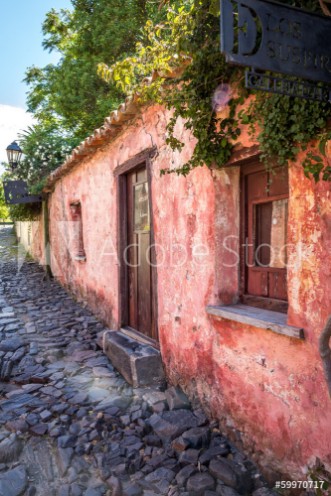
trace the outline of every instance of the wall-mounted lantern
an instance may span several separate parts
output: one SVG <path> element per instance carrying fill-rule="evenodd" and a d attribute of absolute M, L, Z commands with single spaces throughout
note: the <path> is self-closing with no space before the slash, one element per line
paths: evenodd
<path fill-rule="evenodd" d="M 14 140 L 6 149 L 7 152 L 8 162 L 13 172 L 17 167 L 20 161 L 22 155 L 22 151 L 18 144 Z"/>
<path fill-rule="evenodd" d="M 21 179 L 16 180 L 7 180 L 3 181 L 4 192 L 5 196 L 5 200 L 7 204 L 41 203 L 42 199 L 41 195 L 31 195 L 29 192 L 27 182 Z M 8 159 L 9 167 L 13 173 L 19 164 L 22 155 L 22 151 L 18 144 L 14 140 L 6 149 Z"/>

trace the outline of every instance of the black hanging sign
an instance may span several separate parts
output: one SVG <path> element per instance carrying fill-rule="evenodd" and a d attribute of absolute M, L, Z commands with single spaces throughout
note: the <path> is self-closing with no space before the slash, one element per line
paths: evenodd
<path fill-rule="evenodd" d="M 245 78 L 246 88 L 264 91 L 274 93 L 311 100 L 322 101 L 326 102 L 331 100 L 331 90 L 330 86 L 322 85 L 300 79 L 295 80 L 283 77 L 278 77 L 270 74 L 260 73 L 247 69 L 245 73 Z"/>
<path fill-rule="evenodd" d="M 221 0 L 221 50 L 225 53 L 227 61 L 261 70 L 287 74 L 293 76 L 331 84 L 331 18 L 325 17 L 304 11 L 268 0 Z"/>
<path fill-rule="evenodd" d="M 5 200 L 7 204 L 21 204 L 41 202 L 43 197 L 35 195 L 30 195 L 28 191 L 28 187 L 26 182 L 22 180 L 16 180 L 14 181 L 4 181 L 3 184 L 4 188 Z"/>

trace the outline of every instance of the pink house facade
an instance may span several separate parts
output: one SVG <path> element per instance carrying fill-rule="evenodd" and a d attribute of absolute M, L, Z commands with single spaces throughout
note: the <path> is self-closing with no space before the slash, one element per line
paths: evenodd
<path fill-rule="evenodd" d="M 323 182 L 315 184 L 304 176 L 300 159 L 271 183 L 270 195 L 265 199 L 266 172 L 260 166 L 257 146 L 244 131 L 229 163 L 223 170 L 195 169 L 186 177 L 171 174 L 161 175 L 161 171 L 179 167 L 189 158 L 195 142 L 182 123 L 178 124 L 177 133 L 186 144 L 181 153 L 172 151 L 165 143 L 168 114 L 160 105 L 138 110 L 129 101 L 108 119 L 103 127 L 76 149 L 66 163 L 51 175 L 47 184 L 50 252 L 50 266 L 55 277 L 98 315 L 113 330 L 130 327 L 160 350 L 166 376 L 171 383 L 180 385 L 191 398 L 197 398 L 211 417 L 218 419 L 224 430 L 253 456 L 266 472 L 273 470 L 299 479 L 319 459 L 331 470 L 331 418 L 330 399 L 318 348 L 320 335 L 331 312 L 331 185 Z M 250 236 L 271 242 L 272 246 L 286 245 L 286 261 L 271 262 L 267 252 L 268 263 L 250 267 Z M 42 248 L 43 227 L 41 222 L 32 250 L 36 258 L 45 264 L 45 254 Z M 269 233 L 256 227 L 260 217 L 270 219 Z M 254 223 L 249 215 L 250 207 L 254 213 Z"/>

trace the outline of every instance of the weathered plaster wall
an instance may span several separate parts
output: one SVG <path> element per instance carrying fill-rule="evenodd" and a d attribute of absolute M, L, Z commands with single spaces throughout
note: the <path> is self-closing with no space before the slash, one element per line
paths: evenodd
<path fill-rule="evenodd" d="M 206 318 L 204 306 L 216 302 L 230 303 L 236 299 L 238 278 L 236 268 L 228 268 L 236 254 L 223 249 L 230 232 L 235 237 L 238 233 L 238 178 L 236 169 L 215 174 L 213 186 L 205 179 L 197 178 L 196 194 L 199 199 L 201 186 L 209 199 L 205 218 L 195 215 L 204 225 L 204 236 L 211 247 L 211 256 L 203 271 L 196 270 L 191 274 L 189 283 L 185 278 L 185 270 L 181 270 L 181 289 L 172 296 L 166 273 L 159 271 L 162 307 L 160 319 L 162 350 L 167 368 L 173 381 L 181 383 L 188 391 L 197 392 L 200 399 L 209 405 L 212 415 L 220 418 L 224 426 L 236 430 L 236 437 L 254 452 L 260 463 L 297 477 L 307 465 L 313 465 L 317 456 L 331 467 L 331 408 L 318 351 L 318 337 L 331 310 L 330 238 L 330 184 L 321 183 L 316 186 L 304 177 L 300 163 L 291 168 L 290 176 L 291 188 L 289 230 L 290 267 L 288 277 L 289 299 L 289 324 L 304 327 L 306 339 L 302 342 L 267 331 L 213 317 Z M 174 221 L 167 215 L 159 236 L 167 237 L 167 230 L 171 231 Z M 187 228 L 184 237 L 190 242 L 193 233 Z M 301 257 L 296 253 L 300 248 L 302 252 Z M 158 210 L 167 210 L 164 204 Z M 182 212 L 184 201 L 178 208 Z"/>
<path fill-rule="evenodd" d="M 62 180 L 57 183 L 54 193 L 49 200 L 50 224 L 51 266 L 53 274 L 81 300 L 87 301 L 93 310 L 112 327 L 117 325 L 117 318 L 118 314 L 117 301 L 118 282 L 117 276 L 116 235 L 117 230 L 116 219 L 116 193 L 115 182 L 111 172 L 111 157 L 99 151 L 91 161 L 84 164 Z M 73 234 L 75 229 L 70 210 L 70 204 L 77 201 L 81 202 L 84 247 L 86 255 L 86 261 L 78 261 L 74 258 L 76 253 L 74 249 Z"/>
<path fill-rule="evenodd" d="M 192 316 L 191 321 L 177 331 L 170 318 L 162 331 L 163 353 L 172 378 L 192 390 L 192 378 L 194 378 L 199 397 L 209 405 L 213 415 L 220 418 L 225 426 L 236 429 L 237 438 L 253 450 L 261 463 L 274 467 L 293 476 L 309 465 L 313 465 L 317 456 L 331 466 L 331 408 L 318 351 L 318 337 L 331 310 L 330 289 L 330 185 L 325 183 L 315 185 L 304 177 L 299 160 L 290 170 L 291 195 L 290 200 L 289 235 L 290 267 L 288 277 L 289 299 L 289 324 L 304 327 L 306 340 L 301 342 L 263 330 L 211 317 L 207 324 L 202 303 L 213 303 L 217 291 L 203 291 L 203 285 L 183 288 L 182 294 L 193 292 L 201 298 L 199 302 L 180 308 L 183 314 Z M 221 246 L 232 227 L 236 236 L 238 218 L 234 214 L 233 206 L 237 200 L 237 177 L 231 177 L 232 203 L 227 193 L 226 180 L 221 185 L 215 180 L 215 192 L 222 191 L 214 206 L 215 196 L 209 196 L 209 210 L 218 209 L 222 220 L 215 233 L 216 249 Z M 220 291 L 218 302 L 231 302 L 236 296 L 237 274 L 234 267 L 232 271 L 227 267 L 230 261 L 229 253 L 216 257 L 216 269 L 214 273 L 219 276 L 216 286 Z M 198 317 L 201 331 L 196 332 L 194 318 Z M 213 276 L 206 266 L 203 279 Z M 193 313 L 191 309 L 197 309 L 200 302 L 200 310 Z"/>
<path fill-rule="evenodd" d="M 35 259 L 39 261 L 43 265 L 43 252 L 44 252 L 43 248 L 44 244 L 43 237 L 43 226 L 41 216 L 40 218 L 35 220 L 36 221 L 15 222 L 15 228 L 18 239 L 22 246 L 24 250 L 28 253 Z M 22 252 L 22 257 L 24 254 Z"/>
<path fill-rule="evenodd" d="M 76 294 L 78 298 L 87 302 L 93 310 L 113 328 L 117 328 L 119 319 L 118 296 L 118 271 L 119 263 L 117 251 L 117 214 L 118 210 L 116 180 L 112 174 L 115 167 L 142 151 L 155 145 L 160 149 L 160 156 L 164 146 L 166 121 L 162 108 L 149 110 L 132 125 L 127 127 L 116 140 L 99 150 L 57 183 L 54 192 L 49 198 L 50 218 L 50 232 L 52 271 L 59 280 Z M 72 234 L 73 228 L 70 213 L 70 203 L 81 201 L 84 247 L 87 261 L 81 262 L 74 260 L 72 245 Z M 168 167 L 168 161 L 163 165 Z"/>
<path fill-rule="evenodd" d="M 252 451 L 262 465 L 276 469 L 295 477 L 318 457 L 331 465 L 331 407 L 317 350 L 318 336 L 331 309 L 330 229 L 331 225 L 330 185 L 325 183 L 316 185 L 304 177 L 300 164 L 292 166 L 290 171 L 289 256 L 291 266 L 288 277 L 289 299 L 289 324 L 304 326 L 306 339 L 302 342 L 264 330 L 207 316 L 205 305 L 237 302 L 238 295 L 239 167 L 233 167 L 220 171 L 211 171 L 206 168 L 195 169 L 187 178 L 172 175 L 160 176 L 160 169 L 178 166 L 190 156 L 194 142 L 187 133 L 182 156 L 169 150 L 165 143 L 166 115 L 160 107 L 151 107 L 112 142 L 100 149 L 58 182 L 50 199 L 50 230 L 52 250 L 52 269 L 58 279 L 83 299 L 113 328 L 119 328 L 117 238 L 117 191 L 112 169 L 147 148 L 154 146 L 159 150 L 152 167 L 152 190 L 158 278 L 158 300 L 160 345 L 167 373 L 172 382 L 181 384 L 190 394 L 198 397 L 227 430 L 234 433 L 236 440 Z M 86 262 L 74 261 L 71 250 L 70 202 L 81 201 Z M 302 258 L 296 255 L 298 244 L 302 243 Z M 184 133 L 183 126 L 178 126 L 178 134 Z M 242 145 L 253 144 L 245 140 Z"/>

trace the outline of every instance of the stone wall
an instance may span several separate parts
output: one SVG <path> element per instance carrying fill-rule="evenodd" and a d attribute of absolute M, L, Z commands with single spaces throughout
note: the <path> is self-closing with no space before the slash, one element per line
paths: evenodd
<path fill-rule="evenodd" d="M 15 229 L 17 238 L 23 249 L 31 256 L 36 260 L 40 261 L 41 264 L 44 264 L 43 258 L 44 260 L 43 233 L 43 228 L 42 217 L 33 221 L 19 221 L 15 222 Z"/>

